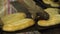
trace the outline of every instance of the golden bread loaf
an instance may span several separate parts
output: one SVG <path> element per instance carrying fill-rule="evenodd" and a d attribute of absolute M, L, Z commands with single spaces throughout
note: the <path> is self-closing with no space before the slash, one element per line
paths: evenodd
<path fill-rule="evenodd" d="M 33 25 L 34 25 L 34 21 L 31 19 L 26 18 L 26 19 L 19 20 L 11 23 L 9 24 L 4 25 L 3 28 L 4 31 L 9 31 L 10 32 L 20 30 L 27 28 Z"/>
<path fill-rule="evenodd" d="M 45 8 L 45 13 L 46 11 L 49 15 L 51 17 L 47 20 L 39 20 L 38 23 L 39 26 L 50 26 L 58 24 L 60 24 L 60 17 L 59 12 L 58 14 L 59 9 L 53 8 L 47 8 L 46 10 Z"/>
<path fill-rule="evenodd" d="M 3 23 L 4 24 L 2 29 L 5 31 L 9 31 L 10 32 L 20 30 L 27 28 L 33 25 L 34 25 L 34 20 L 32 19 L 26 18 L 26 14 L 24 13 L 13 13 L 15 14 L 11 14 L 3 17 L 1 19 Z"/>
<path fill-rule="evenodd" d="M 58 2 L 60 1 L 56 2 L 53 1 L 55 0 L 41 0 L 46 4 L 48 4 L 53 7 L 59 7 L 60 5 Z"/>
<path fill-rule="evenodd" d="M 13 22 L 16 21 L 26 18 L 26 14 L 22 13 L 15 13 L 13 14 L 7 15 L 1 18 L 1 20 L 2 20 L 4 24 L 8 24 Z"/>

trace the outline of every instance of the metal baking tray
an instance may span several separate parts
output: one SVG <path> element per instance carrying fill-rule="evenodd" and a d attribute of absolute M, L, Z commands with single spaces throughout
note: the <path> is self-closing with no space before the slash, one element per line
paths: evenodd
<path fill-rule="evenodd" d="M 60 28 L 60 24 L 48 27 L 46 27 L 38 26 L 37 23 L 38 19 L 35 19 L 35 23 L 36 21 L 35 25 L 32 26 L 23 30 L 21 30 L 13 32 L 7 32 L 5 33 L 15 33 L 22 32 L 35 31 L 37 30 L 41 32 L 41 31 L 48 30 L 55 28 Z M 13 5 L 13 7 L 17 9 L 19 13 L 21 11 L 22 11 L 27 14 L 28 14 L 27 17 L 27 18 L 31 18 L 31 15 L 27 8 L 22 6 L 22 5 L 17 2 L 19 5 L 17 5 L 16 6 L 16 2 L 11 2 L 11 5 Z M 40 2 L 36 3 L 44 9 L 48 7 L 51 7 L 44 4 L 42 4 L 42 1 L 38 1 Z M 6 32 L 4 31 L 1 29 L 0 31 L 3 32 Z M 39 3 L 41 4 L 38 4 Z M 20 6 L 20 7 L 19 8 L 19 6 Z M 26 13 L 26 11 L 27 11 L 27 12 Z M 14 4 L 14 3 L 15 3 L 15 4 Z"/>

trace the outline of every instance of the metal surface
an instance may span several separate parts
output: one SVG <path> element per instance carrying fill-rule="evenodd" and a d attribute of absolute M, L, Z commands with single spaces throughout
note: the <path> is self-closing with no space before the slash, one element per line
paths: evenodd
<path fill-rule="evenodd" d="M 59 25 L 58 26 L 53 26 L 53 27 L 42 27 L 37 25 L 37 21 L 36 24 L 26 29 L 23 30 L 17 31 L 16 32 L 5 32 L 5 31 L 0 30 L 3 34 L 17 34 L 17 33 L 21 33 L 22 32 L 36 31 L 36 30 L 39 30 L 42 34 L 60 34 L 60 26 Z M 28 15 L 29 14 L 29 19 L 31 17 L 31 14 L 30 13 L 32 12 L 33 15 L 36 15 L 37 12 L 39 14 L 39 12 L 42 13 L 42 15 L 45 15 L 46 13 L 42 11 L 40 12 L 40 9 L 39 10 L 32 10 L 30 9 L 31 12 L 29 12 L 29 10 L 25 7 L 24 6 L 17 2 L 12 2 L 11 4 L 13 5 L 14 8 L 16 8 L 16 9 L 18 12 L 23 12 L 26 13 Z M 43 16 L 44 19 L 44 16 Z M 36 11 L 36 12 L 35 11 Z M 35 13 L 34 13 L 35 12 Z M 41 16 L 41 15 L 40 15 Z M 35 17 L 35 16 L 34 16 Z M 36 20 L 35 21 L 36 21 Z M 37 20 L 38 21 L 38 20 Z"/>

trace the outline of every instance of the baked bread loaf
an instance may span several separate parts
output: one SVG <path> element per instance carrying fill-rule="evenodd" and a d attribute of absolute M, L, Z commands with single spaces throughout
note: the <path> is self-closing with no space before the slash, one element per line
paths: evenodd
<path fill-rule="evenodd" d="M 59 9 L 53 8 L 48 8 L 44 10 L 50 15 L 50 18 L 47 20 L 39 20 L 38 23 L 39 26 L 50 26 L 58 24 L 60 24 L 60 17 L 59 12 L 58 14 Z"/>
<path fill-rule="evenodd" d="M 25 18 L 27 19 L 24 19 L 12 22 L 12 23 L 4 25 L 3 28 L 4 31 L 8 31 L 9 32 L 21 30 L 29 27 L 33 25 L 34 23 L 35 22 L 31 19 Z"/>
<path fill-rule="evenodd" d="M 53 7 L 60 7 L 59 1 L 60 2 L 59 0 L 44 0 L 42 1 L 46 4 L 48 4 Z"/>
<path fill-rule="evenodd" d="M 32 19 L 26 18 L 26 15 L 23 13 L 13 13 L 15 14 L 11 14 L 1 18 L 2 21 L 4 25 L 3 26 L 3 30 L 6 31 L 12 32 L 13 31 L 21 30 L 29 27 L 33 25 L 34 25 L 34 20 Z"/>
<path fill-rule="evenodd" d="M 16 21 L 26 18 L 26 14 L 22 13 L 15 13 L 13 14 L 7 15 L 1 18 L 1 20 L 2 20 L 4 24 L 8 24 L 13 22 Z"/>

